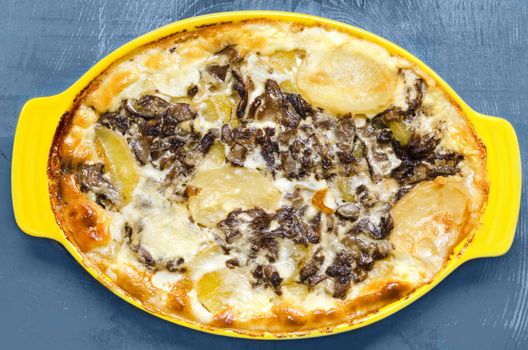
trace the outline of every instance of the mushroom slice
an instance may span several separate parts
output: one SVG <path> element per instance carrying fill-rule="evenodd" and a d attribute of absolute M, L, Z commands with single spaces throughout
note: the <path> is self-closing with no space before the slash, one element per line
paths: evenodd
<path fill-rule="evenodd" d="M 130 99 L 126 101 L 125 107 L 129 112 L 140 117 L 148 119 L 161 117 L 170 105 L 170 103 L 161 98 L 157 96 L 151 95 L 145 95 L 138 99 Z"/>
<path fill-rule="evenodd" d="M 81 164 L 78 169 L 77 176 L 77 180 L 80 186 L 81 191 L 86 192 L 91 191 L 96 197 L 96 202 L 105 208 L 114 206 L 118 204 L 120 200 L 119 195 L 115 187 L 108 179 L 104 177 L 104 163 L 96 163 L 94 164 Z"/>
<path fill-rule="evenodd" d="M 196 118 L 196 113 L 191 110 L 189 104 L 185 103 L 172 103 L 167 101 L 160 97 L 153 95 L 145 95 L 138 99 L 128 99 L 125 104 L 125 109 L 129 112 L 145 119 L 159 119 L 165 117 L 173 119 L 177 123 Z"/>

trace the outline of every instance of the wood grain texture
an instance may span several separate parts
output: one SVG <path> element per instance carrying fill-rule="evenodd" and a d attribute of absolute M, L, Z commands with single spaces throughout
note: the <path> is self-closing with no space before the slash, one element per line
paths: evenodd
<path fill-rule="evenodd" d="M 0 78 L 0 189 L 0 215 L 2 246 L 0 257 L 0 332 L 3 349 L 90 349 L 95 348 L 160 349 L 264 349 L 360 348 L 381 349 L 526 349 L 528 342 L 528 274 L 527 195 L 524 187 L 518 231 L 511 251 L 504 257 L 474 261 L 464 265 L 427 295 L 406 309 L 375 325 L 345 334 L 324 338 L 283 343 L 236 340 L 198 333 L 161 321 L 134 308 L 114 296 L 95 281 L 61 248 L 53 242 L 26 237 L 17 229 L 12 213 L 9 177 L 13 135 L 21 106 L 30 97 L 54 94 L 66 88 L 103 56 L 136 36 L 178 19 L 214 12 L 249 9 L 270 9 L 303 12 L 327 17 L 362 27 L 395 42 L 419 57 L 437 72 L 477 111 L 510 119 L 517 131 L 523 158 L 528 148 L 528 2 L 483 0 L 463 1 L 252 1 L 234 0 L 212 1 L 61 1 L 57 0 L 43 1 L 0 1 Z"/>

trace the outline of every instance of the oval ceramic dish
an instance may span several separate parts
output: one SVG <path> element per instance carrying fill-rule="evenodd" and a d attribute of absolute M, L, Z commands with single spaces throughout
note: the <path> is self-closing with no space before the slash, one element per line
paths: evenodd
<path fill-rule="evenodd" d="M 140 303 L 128 295 L 113 287 L 109 279 L 88 266 L 73 244 L 67 239 L 57 224 L 50 204 L 47 171 L 49 153 L 55 131 L 61 116 L 72 107 L 77 95 L 95 78 L 114 62 L 141 46 L 180 31 L 191 31 L 198 27 L 221 22 L 235 22 L 258 18 L 265 18 L 309 24 L 318 23 L 328 25 L 381 45 L 390 52 L 403 57 L 434 78 L 474 125 L 476 132 L 487 148 L 487 164 L 490 187 L 488 206 L 473 237 L 459 243 L 445 266 L 430 283 L 419 288 L 405 298 L 398 300 L 351 324 L 338 325 L 330 332 L 313 331 L 287 334 L 287 338 L 313 337 L 342 332 L 365 326 L 385 318 L 408 305 L 426 293 L 460 265 L 471 259 L 496 256 L 506 253 L 512 244 L 518 216 L 521 191 L 521 172 L 519 147 L 514 130 L 506 120 L 483 115 L 474 111 L 436 74 L 416 57 L 389 41 L 356 27 L 326 19 L 302 14 L 261 11 L 246 11 L 248 12 L 219 13 L 183 20 L 160 28 L 142 36 L 122 46 L 97 63 L 65 92 L 54 96 L 35 98 L 27 102 L 21 112 L 16 131 L 12 162 L 12 193 L 14 212 L 18 226 L 29 235 L 53 239 L 62 244 L 89 273 L 118 296 L 137 307 L 166 320 L 190 328 L 226 336 L 266 339 L 278 339 L 276 335 L 267 333 L 257 336 L 241 334 L 234 331 L 199 325 L 146 310 Z"/>

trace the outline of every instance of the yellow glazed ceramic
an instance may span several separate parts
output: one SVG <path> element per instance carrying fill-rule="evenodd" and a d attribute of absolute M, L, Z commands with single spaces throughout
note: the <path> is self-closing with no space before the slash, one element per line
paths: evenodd
<path fill-rule="evenodd" d="M 22 109 L 16 131 L 12 162 L 12 193 L 14 212 L 18 226 L 29 235 L 53 239 L 63 245 L 90 274 L 124 300 L 158 317 L 183 326 L 216 334 L 237 337 L 252 337 L 227 330 L 198 325 L 146 310 L 142 305 L 121 291 L 111 287 L 109 280 L 86 265 L 78 251 L 66 238 L 56 222 L 51 208 L 48 189 L 47 164 L 52 139 L 61 116 L 71 108 L 76 96 L 96 77 L 112 63 L 140 46 L 183 30 L 191 31 L 199 26 L 228 21 L 234 22 L 257 18 L 267 18 L 306 24 L 321 23 L 343 30 L 376 43 L 416 64 L 438 82 L 469 118 L 474 125 L 479 136 L 486 146 L 488 154 L 487 162 L 490 185 L 489 201 L 480 225 L 471 241 L 466 239 L 457 246 L 452 257 L 432 282 L 419 288 L 407 297 L 392 303 L 356 322 L 335 327 L 331 333 L 338 333 L 362 327 L 383 319 L 408 305 L 426 293 L 461 264 L 475 258 L 498 256 L 506 253 L 512 244 L 519 212 L 521 189 L 521 176 L 520 153 L 516 135 L 510 123 L 503 119 L 483 115 L 474 111 L 436 74 L 421 61 L 393 43 L 359 28 L 327 19 L 302 14 L 266 11 L 248 11 L 246 12 L 220 13 L 192 18 L 173 23 L 146 34 L 124 45 L 101 60 L 67 90 L 55 96 L 35 98 L 28 101 Z M 313 337 L 330 334 L 314 330 L 308 333 L 287 335 L 290 338 Z M 265 334 L 257 339 L 278 339 L 274 334 Z"/>

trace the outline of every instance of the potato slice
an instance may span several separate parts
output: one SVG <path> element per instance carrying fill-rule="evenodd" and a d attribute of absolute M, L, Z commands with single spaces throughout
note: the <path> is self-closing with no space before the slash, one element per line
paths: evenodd
<path fill-rule="evenodd" d="M 307 56 L 299 68 L 297 78 L 297 85 L 306 99 L 315 105 L 336 113 L 376 113 L 382 111 L 392 103 L 396 82 L 396 72 L 366 55 L 352 45 L 344 44 L 333 49 L 314 52 Z"/>
<path fill-rule="evenodd" d="M 389 127 L 393 134 L 395 140 L 396 140 L 402 145 L 406 145 L 408 142 L 413 132 L 402 123 L 404 122 L 392 121 L 388 123 Z"/>
<path fill-rule="evenodd" d="M 270 299 L 276 297 L 271 288 L 260 288 L 257 292 L 251 285 L 250 280 L 245 274 L 237 270 L 231 270 L 227 268 L 220 268 L 215 270 L 207 272 L 199 277 L 195 284 L 196 295 L 201 305 L 214 315 L 217 315 L 231 308 L 242 318 L 248 318 L 256 315 L 262 312 L 270 303 Z"/>
<path fill-rule="evenodd" d="M 299 51 L 277 51 L 272 54 L 269 58 L 270 63 L 274 70 L 275 71 L 282 74 L 290 72 L 297 64 L 297 55 L 300 55 L 302 53 Z"/>
<path fill-rule="evenodd" d="M 213 314 L 217 314 L 228 306 L 228 301 L 235 293 L 235 288 L 246 288 L 244 284 L 245 280 L 241 279 L 241 275 L 226 268 L 224 262 L 226 258 L 221 249 L 218 245 L 214 244 L 203 248 L 194 258 L 190 264 L 192 278 L 196 280 L 195 285 L 198 300 L 207 310 Z M 202 274 L 201 269 L 208 266 L 218 266 L 217 269 Z"/>
<path fill-rule="evenodd" d="M 295 51 L 277 51 L 269 56 L 269 60 L 270 64 L 274 71 L 280 74 L 289 74 L 290 72 L 294 72 L 294 69 L 297 65 L 297 57 L 303 57 L 304 52 L 297 50 Z M 284 80 L 279 83 L 280 88 L 283 92 L 292 93 L 300 93 L 294 81 L 287 79 L 289 80 Z"/>
<path fill-rule="evenodd" d="M 190 185 L 198 189 L 198 193 L 189 198 L 189 210 L 192 217 L 198 224 L 210 227 L 214 226 L 226 217 L 228 213 L 236 209 L 249 209 L 255 207 L 260 207 L 268 211 L 275 210 L 278 206 L 281 195 L 280 191 L 276 188 L 271 180 L 261 174 L 256 169 L 241 168 L 237 168 L 227 165 L 219 168 L 203 170 L 197 173 Z"/>
<path fill-rule="evenodd" d="M 225 283 L 228 278 L 229 270 L 217 270 L 205 274 L 196 282 L 196 287 L 198 299 L 203 306 L 209 311 L 214 314 L 218 313 L 227 306 L 227 301 L 233 294 L 233 286 Z"/>
<path fill-rule="evenodd" d="M 347 202 L 355 203 L 357 201 L 355 193 L 354 188 L 351 188 L 350 183 L 350 178 L 348 177 L 338 177 L 336 183 L 337 183 L 337 187 L 343 199 Z"/>
<path fill-rule="evenodd" d="M 400 252 L 406 255 L 411 253 L 413 257 L 422 261 L 425 267 L 430 267 L 432 271 L 437 271 L 442 265 L 449 252 L 465 235 L 471 229 L 470 212 L 470 195 L 461 180 L 440 177 L 431 182 L 423 182 L 418 185 L 400 200 L 393 209 L 394 228 L 391 234 L 391 241 L 394 245 L 396 253 Z"/>
<path fill-rule="evenodd" d="M 176 103 L 186 103 L 190 105 L 193 105 L 193 102 L 191 98 L 187 96 L 178 96 L 180 97 L 175 97 L 171 99 L 171 102 Z"/>
<path fill-rule="evenodd" d="M 229 96 L 217 95 L 212 95 L 210 98 L 204 101 L 204 107 L 202 110 L 203 115 L 205 119 L 210 122 L 221 121 L 222 124 L 229 123 L 237 118 L 234 115 L 235 103 L 233 99 Z M 234 127 L 238 125 L 230 125 Z"/>
<path fill-rule="evenodd" d="M 206 156 L 203 165 L 202 163 L 202 168 L 215 168 L 223 166 L 225 163 L 225 157 L 226 157 L 224 145 L 220 142 L 216 141 L 210 149 Z"/>
<path fill-rule="evenodd" d="M 125 139 L 110 129 L 102 127 L 95 127 L 95 146 L 99 156 L 104 162 L 110 174 L 112 182 L 118 187 L 122 200 L 122 205 L 126 204 L 130 199 L 133 191 L 138 181 L 138 173 L 136 164 Z"/>

